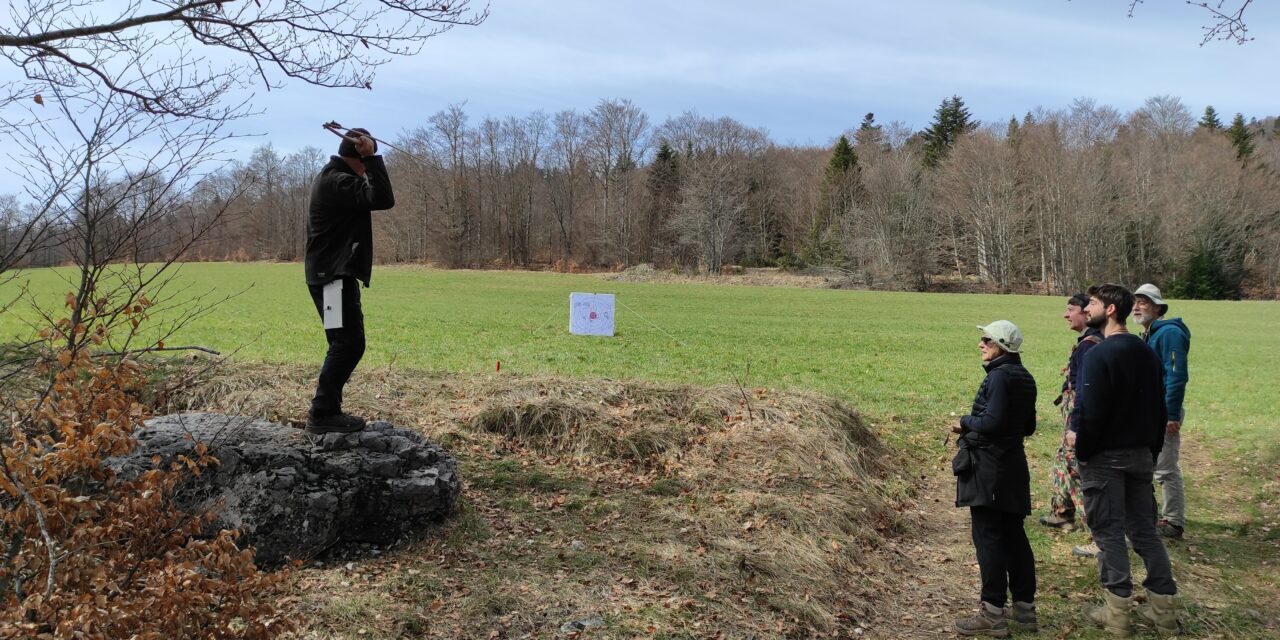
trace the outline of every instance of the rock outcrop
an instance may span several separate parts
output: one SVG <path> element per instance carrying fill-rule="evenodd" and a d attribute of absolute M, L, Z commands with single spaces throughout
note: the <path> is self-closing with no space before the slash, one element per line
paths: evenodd
<path fill-rule="evenodd" d="M 210 527 L 240 529 L 242 546 L 255 546 L 255 558 L 261 565 L 311 557 L 336 544 L 350 542 L 388 544 L 419 527 L 446 518 L 453 512 L 461 488 L 454 457 L 416 432 L 373 421 L 360 433 L 314 436 L 294 427 L 251 418 L 194 412 L 153 418 L 136 434 L 139 444 L 130 455 L 109 459 L 106 464 L 126 479 L 153 468 L 153 458 L 158 455 L 164 468 L 183 455 L 193 459 L 196 443 L 204 443 L 219 463 L 199 476 L 193 476 L 180 492 L 180 502 L 191 511 L 211 511 L 216 518 Z"/>

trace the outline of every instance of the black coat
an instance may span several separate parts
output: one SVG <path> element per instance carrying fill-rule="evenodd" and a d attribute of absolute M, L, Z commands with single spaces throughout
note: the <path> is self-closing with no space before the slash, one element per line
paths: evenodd
<path fill-rule="evenodd" d="M 369 286 L 373 256 L 371 211 L 390 209 L 395 203 L 387 170 L 380 155 L 363 158 L 367 176 L 361 177 L 340 157 L 334 155 L 313 181 L 307 229 L 308 233 L 305 255 L 305 272 L 307 285 L 324 285 L 342 277 L 354 277 Z"/>
<path fill-rule="evenodd" d="M 1037 392 L 1034 379 L 1021 363 L 1020 355 L 1007 353 L 983 365 L 988 373 L 976 394 L 971 413 L 961 419 L 962 434 L 958 440 L 959 451 L 953 461 L 953 471 L 957 477 L 956 507 L 984 506 L 1015 514 L 1028 515 L 1031 511 L 1029 472 L 1022 440 L 1035 432 L 1035 404 Z"/>

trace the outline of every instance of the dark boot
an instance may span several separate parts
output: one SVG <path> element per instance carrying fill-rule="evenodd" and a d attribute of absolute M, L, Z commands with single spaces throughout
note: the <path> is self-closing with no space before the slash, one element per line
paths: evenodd
<path fill-rule="evenodd" d="M 1163 537 L 1171 539 L 1182 539 L 1184 534 L 1184 528 L 1172 524 L 1166 520 L 1159 520 L 1157 523 L 1157 532 Z"/>
<path fill-rule="evenodd" d="M 985 636 L 1001 638 L 1008 637 L 1009 633 L 1008 625 L 1005 619 L 1003 609 L 986 602 L 982 602 L 976 615 L 970 617 L 957 619 L 954 626 L 958 634 L 966 636 Z"/>
<path fill-rule="evenodd" d="M 1056 514 L 1050 514 L 1039 517 L 1039 522 L 1041 525 L 1052 528 L 1067 530 L 1073 530 L 1075 527 L 1075 519 L 1071 516 L 1064 516 Z"/>
<path fill-rule="evenodd" d="M 1015 602 L 1004 609 L 1004 616 L 1006 620 L 1014 625 L 1020 630 L 1030 632 L 1034 632 L 1038 631 L 1038 623 L 1036 609 L 1034 603 L 1019 602 Z"/>
<path fill-rule="evenodd" d="M 330 433 L 351 433 L 363 430 L 365 426 L 364 418 L 343 413 L 319 417 L 309 416 L 305 429 L 310 433 L 319 435 Z"/>

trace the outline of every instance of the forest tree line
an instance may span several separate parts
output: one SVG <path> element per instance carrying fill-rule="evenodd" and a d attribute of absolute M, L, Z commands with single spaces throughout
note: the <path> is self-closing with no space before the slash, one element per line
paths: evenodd
<path fill-rule="evenodd" d="M 779 145 L 766 132 L 728 117 L 712 118 L 689 112 L 657 124 L 628 99 L 604 99 L 588 111 L 534 112 L 524 117 L 474 118 L 457 104 L 428 117 L 422 126 L 389 138 L 400 150 L 383 147 L 398 205 L 375 215 L 375 258 L 382 263 L 429 263 L 451 268 L 621 269 L 644 263 L 688 273 L 718 273 L 730 266 L 837 269 L 851 285 L 894 289 L 1066 293 L 1097 281 L 1158 282 L 1179 298 L 1275 297 L 1280 274 L 1280 136 L 1275 119 L 1226 118 L 1207 106 L 1199 119 L 1177 98 L 1159 95 L 1129 114 L 1084 98 L 1061 110 L 1039 109 L 997 124 L 976 122 L 959 96 L 942 100 L 929 127 L 916 132 L 899 123 L 880 124 L 870 112 L 827 148 Z M 288 154 L 264 144 L 245 158 L 187 184 L 178 198 L 169 192 L 162 214 L 125 198 L 112 200 L 110 216 L 90 202 L 112 191 L 111 176 L 67 202 L 95 210 L 97 225 L 127 225 L 131 207 L 145 207 L 155 231 L 132 259 L 165 255 L 186 230 L 212 220 L 212 228 L 187 254 L 187 259 L 298 261 L 304 253 L 310 182 L 331 151 L 308 148 Z M 20 244 L 24 207 L 16 196 L 0 199 L 0 255 Z M 63 243 L 45 242 L 16 267 L 66 263 L 71 251 Z M 55 235 L 84 218 L 69 211 L 45 232 Z"/>

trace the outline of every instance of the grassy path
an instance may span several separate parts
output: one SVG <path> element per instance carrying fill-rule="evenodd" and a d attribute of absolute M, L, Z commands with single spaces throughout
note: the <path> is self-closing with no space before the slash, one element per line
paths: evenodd
<path fill-rule="evenodd" d="M 1274 638 L 1280 634 L 1280 506 L 1275 489 L 1280 486 L 1280 472 L 1275 463 L 1275 449 L 1246 465 L 1235 444 L 1188 432 L 1184 437 L 1182 465 L 1190 498 L 1186 539 L 1166 543 L 1180 588 L 1185 638 Z M 901 628 L 876 631 L 886 638 L 953 637 L 952 617 L 969 614 L 977 600 L 978 572 L 969 535 L 967 510 L 952 507 L 954 484 L 948 465 L 932 461 L 925 463 L 927 493 L 935 499 L 921 499 L 929 529 L 921 534 L 915 558 L 922 572 L 906 580 L 888 615 L 899 620 Z M 1095 561 L 1071 557 L 1071 547 L 1087 542 L 1086 533 L 1049 531 L 1035 522 L 1047 509 L 1049 460 L 1032 458 L 1033 493 L 1037 510 L 1026 522 L 1037 560 L 1038 604 L 1042 637 L 1069 638 L 1106 638 L 1105 634 L 1087 625 L 1081 613 L 1082 605 L 1095 603 L 1101 596 Z M 1136 585 L 1143 577 L 1140 559 L 1131 553 Z"/>

